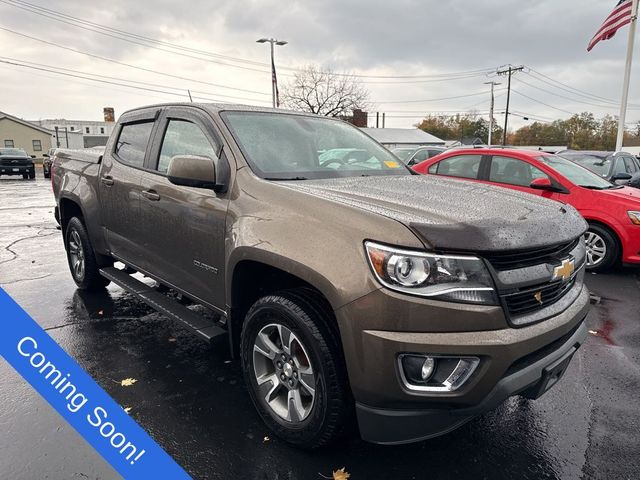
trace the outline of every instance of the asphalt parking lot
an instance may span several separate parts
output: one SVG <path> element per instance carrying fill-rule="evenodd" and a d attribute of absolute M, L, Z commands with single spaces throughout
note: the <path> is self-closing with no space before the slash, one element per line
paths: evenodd
<path fill-rule="evenodd" d="M 397 447 L 375 446 L 353 438 L 331 448 L 310 453 L 292 449 L 269 435 L 252 407 L 238 367 L 224 347 L 212 348 L 114 286 L 99 295 L 78 292 L 67 269 L 60 231 L 56 229 L 51 188 L 40 172 L 37 181 L 0 177 L 0 285 L 22 305 L 68 353 L 72 355 L 118 403 L 131 409 L 130 414 L 193 478 L 284 479 L 309 479 L 331 477 L 331 472 L 344 466 L 353 479 L 490 478 L 629 479 L 640 478 L 640 269 L 619 269 L 609 274 L 587 275 L 588 286 L 600 299 L 588 317 L 590 336 L 560 383 L 539 401 L 511 398 L 497 410 L 476 419 L 449 435 L 421 443 Z M 118 478 L 117 474 L 2 360 L 0 368 L 0 478 L 23 479 L 46 478 L 55 479 Z M 136 378 L 134 386 L 122 387 L 121 379 Z"/>

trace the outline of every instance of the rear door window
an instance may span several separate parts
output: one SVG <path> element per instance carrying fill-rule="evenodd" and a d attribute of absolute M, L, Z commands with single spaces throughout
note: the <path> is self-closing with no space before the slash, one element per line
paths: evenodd
<path fill-rule="evenodd" d="M 439 175 L 445 175 L 455 177 L 473 179 L 478 179 L 478 175 L 482 158 L 482 155 L 467 154 L 469 155 L 458 155 L 447 158 L 435 164 L 429 169 L 429 173 L 435 173 Z"/>
<path fill-rule="evenodd" d="M 514 158 L 502 156 L 492 156 L 489 180 L 493 182 L 502 183 L 519 186 L 529 187 L 532 181 L 537 178 L 546 178 L 551 179 L 546 174 L 536 167 L 524 161 Z"/>
<path fill-rule="evenodd" d="M 154 123 L 153 121 L 125 124 L 122 127 L 117 141 L 115 146 L 114 153 L 120 161 L 135 167 L 142 168 L 144 163 L 144 159 Z"/>

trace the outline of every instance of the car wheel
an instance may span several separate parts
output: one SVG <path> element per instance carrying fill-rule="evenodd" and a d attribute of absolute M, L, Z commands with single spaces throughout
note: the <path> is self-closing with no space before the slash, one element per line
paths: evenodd
<path fill-rule="evenodd" d="M 31 172 L 28 174 L 28 178 L 31 179 L 35 179 L 36 176 L 35 171 L 33 172 Z"/>
<path fill-rule="evenodd" d="M 29 175 L 28 177 L 28 174 L 22 174 L 22 178 L 24 179 L 28 179 Z"/>
<path fill-rule="evenodd" d="M 98 262 L 87 233 L 83 223 L 78 217 L 72 217 L 68 223 L 65 236 L 65 243 L 69 267 L 73 278 L 79 289 L 86 290 L 96 290 L 101 289 L 108 285 L 110 281 L 100 275 Z"/>
<path fill-rule="evenodd" d="M 605 227 L 595 224 L 590 224 L 588 229 L 585 235 L 586 251 L 587 258 L 586 269 L 590 271 L 602 272 L 608 270 L 617 262 L 620 251 L 619 243 L 615 234 Z"/>
<path fill-rule="evenodd" d="M 305 448 L 316 448 L 329 443 L 342 434 L 350 423 L 353 408 L 338 333 L 331 325 L 331 310 L 318 295 L 307 289 L 286 291 L 259 299 L 248 312 L 241 334 L 242 369 L 253 402 L 263 420 L 274 433 L 288 443 Z"/>

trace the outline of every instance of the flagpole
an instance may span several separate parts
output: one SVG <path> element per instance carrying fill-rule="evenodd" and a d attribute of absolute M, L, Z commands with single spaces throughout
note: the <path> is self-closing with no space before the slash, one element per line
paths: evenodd
<path fill-rule="evenodd" d="M 627 108 L 633 53 L 635 40 L 635 36 L 638 12 L 638 0 L 632 0 L 632 16 L 629 31 L 626 62 L 621 103 L 618 128 L 616 146 L 616 151 L 622 150 L 625 130 L 625 123 Z"/>

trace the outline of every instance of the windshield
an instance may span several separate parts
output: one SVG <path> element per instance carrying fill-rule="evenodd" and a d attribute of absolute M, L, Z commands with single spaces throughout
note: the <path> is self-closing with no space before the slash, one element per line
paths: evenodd
<path fill-rule="evenodd" d="M 3 148 L 1 149 L 0 150 L 0 156 L 13 156 L 24 157 L 28 157 L 28 156 L 24 150 L 17 148 Z"/>
<path fill-rule="evenodd" d="M 392 149 L 392 153 L 393 153 L 400 159 L 404 161 L 405 161 L 417 150 L 414 148 L 395 148 L 397 149 Z"/>
<path fill-rule="evenodd" d="M 562 157 L 555 155 L 546 155 L 535 158 L 555 170 L 573 183 L 580 186 L 593 189 L 604 189 L 613 188 L 614 185 L 589 170 L 578 165 Z"/>
<path fill-rule="evenodd" d="M 358 129 L 344 122 L 329 118 L 273 113 L 229 111 L 221 114 L 253 171 L 263 178 L 273 180 L 295 180 L 380 175 L 411 175 L 410 171 L 405 167 L 389 152 Z"/>
<path fill-rule="evenodd" d="M 580 165 L 603 177 L 608 177 L 612 162 L 612 157 L 606 155 L 602 155 L 581 153 L 562 153 L 560 156 Z"/>

